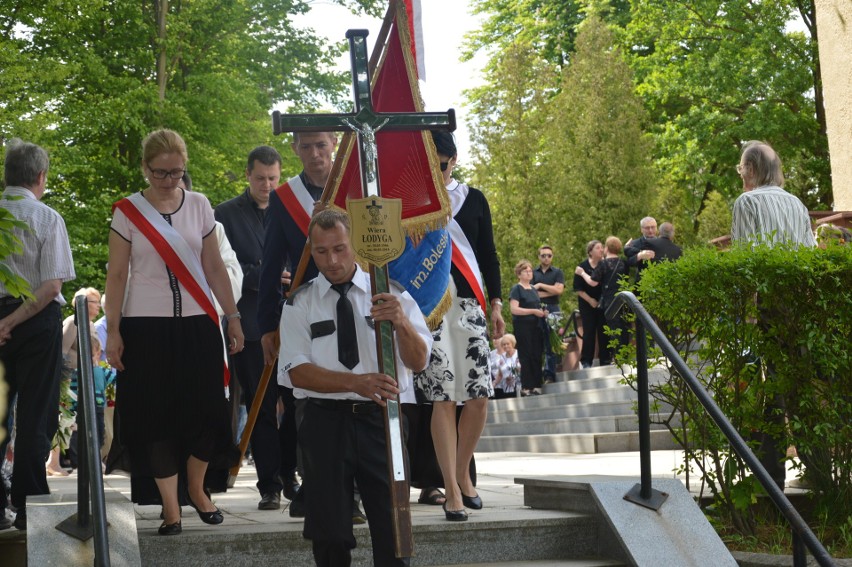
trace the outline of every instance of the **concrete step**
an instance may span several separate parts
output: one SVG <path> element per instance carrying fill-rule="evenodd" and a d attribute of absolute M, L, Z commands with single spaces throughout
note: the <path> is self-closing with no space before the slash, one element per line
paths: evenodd
<path fill-rule="evenodd" d="M 512 423 L 553 419 L 562 419 L 592 417 L 611 417 L 631 414 L 635 414 L 636 397 L 623 400 L 566 405 L 548 404 L 549 395 L 542 395 L 533 397 L 518 399 L 491 400 L 486 424 Z M 671 411 L 671 407 L 667 404 L 660 404 L 652 406 L 651 410 L 665 415 Z"/>
<path fill-rule="evenodd" d="M 598 475 L 582 476 L 549 476 L 545 477 L 518 478 L 514 480 L 524 485 L 524 504 L 533 508 L 577 511 L 605 519 L 598 524 L 604 528 L 599 534 L 599 542 L 603 549 L 609 549 L 607 555 L 633 565 L 661 567 L 695 567 L 711 565 L 721 567 L 738 567 L 736 562 L 704 515 L 692 496 L 678 479 L 657 478 L 652 480 L 652 487 L 661 498 L 659 506 L 652 509 L 626 498 L 626 494 L 635 492 L 639 479 Z"/>
<path fill-rule="evenodd" d="M 597 366 L 585 369 L 579 369 L 571 371 L 565 371 L 557 373 L 557 382 L 580 379 L 600 378 L 614 376 L 621 376 L 622 374 L 622 367 L 611 365 L 605 366 Z M 632 371 L 632 367 L 626 366 L 623 369 L 628 374 Z"/>
<path fill-rule="evenodd" d="M 552 393 L 611 387 L 621 385 L 626 376 L 635 375 L 635 368 L 629 367 L 624 367 L 624 375 L 621 368 L 616 366 L 605 366 L 560 373 L 557 376 L 557 381 L 546 385 L 543 390 L 546 393 Z M 668 373 L 662 368 L 653 368 L 648 371 L 649 384 L 655 384 L 668 381 Z"/>
<path fill-rule="evenodd" d="M 617 401 L 630 401 L 636 399 L 636 392 L 628 386 L 624 385 L 620 386 L 564 392 L 543 391 L 541 395 L 495 400 L 498 408 L 516 409 L 521 408 L 537 408 L 559 406 L 581 405 Z"/>
<path fill-rule="evenodd" d="M 527 403 L 515 404 L 506 404 L 514 400 L 492 400 L 489 405 L 487 424 L 510 423 L 548 419 L 556 419 L 613 416 L 635 413 L 635 401 L 630 400 L 563 406 L 556 405 L 548 406 L 527 407 Z"/>
<path fill-rule="evenodd" d="M 468 522 L 414 523 L 415 555 L 411 563 L 418 566 L 462 565 L 474 562 L 486 565 L 537 565 L 529 561 L 539 561 L 538 565 L 607 566 L 621 564 L 596 558 L 598 521 L 586 514 L 558 511 L 545 513 L 521 509 L 510 516 L 491 513 L 471 514 Z M 139 541 L 143 566 L 152 567 L 179 565 L 185 567 L 220 565 L 313 565 L 311 546 L 301 535 L 301 525 L 295 524 L 298 529 L 254 530 L 250 532 L 234 533 L 226 529 L 189 535 L 186 531 L 180 537 L 166 538 L 157 536 L 154 529 L 139 530 Z M 353 551 L 353 567 L 372 565 L 371 546 L 367 526 L 357 526 L 354 530 L 358 546 Z"/>
<path fill-rule="evenodd" d="M 618 561 L 603 559 L 574 559 L 570 560 L 551 560 L 529 561 L 520 561 L 480 563 L 473 563 L 460 565 L 457 567 L 491 567 L 495 565 L 502 567 L 617 567 L 626 566 L 626 564 Z"/>
<path fill-rule="evenodd" d="M 569 378 L 562 381 L 558 381 L 547 384 L 543 387 L 543 392 L 548 394 L 555 393 L 573 392 L 586 390 L 610 388 L 624 386 L 621 384 L 622 376 L 618 375 L 590 378 Z"/>
<path fill-rule="evenodd" d="M 625 415 L 607 416 L 598 416 L 575 418 L 565 418 L 534 420 L 527 420 L 512 422 L 493 423 L 486 426 L 483 435 L 495 436 L 508 435 L 527 435 L 573 433 L 610 433 L 632 431 L 637 431 L 639 427 L 638 419 L 634 412 Z M 651 429 L 665 429 L 665 425 L 652 424 Z"/>
<path fill-rule="evenodd" d="M 603 366 L 560 373 L 555 383 L 545 385 L 542 395 L 498 400 L 493 400 L 490 406 L 486 426 L 476 450 L 483 452 L 497 452 L 501 451 L 594 453 L 632 451 L 638 450 L 638 423 L 635 413 L 637 393 L 632 387 L 621 383 L 623 375 L 635 372 L 633 367 Z M 669 449 L 678 448 L 664 425 L 652 425 L 651 441 L 653 449 Z M 668 376 L 663 369 L 658 368 L 649 370 L 649 382 L 654 383 L 665 381 Z M 658 403 L 650 409 L 661 417 L 668 417 L 672 407 Z"/>
<path fill-rule="evenodd" d="M 629 432 L 607 433 L 554 434 L 537 434 L 498 436 L 482 436 L 476 448 L 477 453 L 482 452 L 521 452 L 544 453 L 581 453 L 588 454 L 639 451 L 639 431 L 627 431 Z M 677 449 L 681 447 L 672 439 L 669 430 L 651 430 L 650 437 L 652 450 Z"/>

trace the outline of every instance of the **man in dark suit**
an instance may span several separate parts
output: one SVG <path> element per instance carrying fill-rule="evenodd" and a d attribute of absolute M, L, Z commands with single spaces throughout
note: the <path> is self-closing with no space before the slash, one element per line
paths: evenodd
<path fill-rule="evenodd" d="M 642 248 L 644 250 L 650 250 L 654 252 L 651 262 L 656 263 L 667 260 L 673 261 L 678 259 L 682 254 L 682 249 L 673 242 L 675 230 L 672 223 L 667 222 L 660 224 L 659 231 L 659 237 L 646 240 Z"/>
<path fill-rule="evenodd" d="M 270 196 L 279 183 L 281 167 L 281 155 L 271 146 L 259 146 L 249 154 L 246 175 L 249 186 L 244 193 L 219 205 L 215 211 L 215 217 L 224 226 L 227 237 L 236 253 L 244 274 L 242 296 L 238 303 L 245 336 L 245 349 L 232 357 L 232 367 L 245 393 L 246 404 L 251 406 L 264 368 L 264 358 L 258 321 L 258 288 L 265 230 L 265 222 Z M 277 373 L 273 373 L 273 378 L 266 390 L 256 424 L 251 436 L 251 445 L 258 477 L 257 487 L 262 497 L 257 507 L 262 510 L 275 510 L 280 508 L 280 494 L 283 488 L 286 497 L 292 499 L 300 487 L 295 477 L 296 459 L 295 421 L 292 415 L 286 415 L 280 429 L 277 414 L 278 390 L 274 381 Z"/>
<path fill-rule="evenodd" d="M 644 248 L 646 242 L 651 239 L 657 237 L 657 221 L 652 217 L 648 216 L 643 218 L 640 222 L 640 227 L 642 234 L 639 238 L 631 239 L 624 247 L 624 254 L 626 258 L 626 263 L 629 268 L 636 268 L 635 282 L 638 282 L 641 278 L 641 271 L 650 264 L 648 262 L 654 258 L 654 254 L 653 250 Z"/>

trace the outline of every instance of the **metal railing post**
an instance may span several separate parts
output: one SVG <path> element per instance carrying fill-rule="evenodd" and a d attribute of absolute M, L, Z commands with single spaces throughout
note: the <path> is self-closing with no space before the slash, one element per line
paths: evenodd
<path fill-rule="evenodd" d="M 80 449 L 78 477 L 78 511 L 55 527 L 61 531 L 85 542 L 94 535 L 94 567 L 110 567 L 110 562 L 103 480 L 97 431 L 91 341 L 88 317 L 88 298 L 84 295 L 76 298 L 75 306 L 77 329 L 78 375 L 78 409 L 82 431 L 78 432 L 79 445 Z"/>
<path fill-rule="evenodd" d="M 642 498 L 647 499 L 651 497 L 650 426 L 649 395 L 647 354 L 647 343 L 644 326 L 637 320 L 636 328 L 638 399 L 639 438 L 640 458 L 641 492 Z"/>
<path fill-rule="evenodd" d="M 657 511 L 667 499 L 668 494 L 660 491 L 654 490 L 652 486 L 651 469 L 650 414 L 647 350 L 647 341 L 644 324 L 637 318 L 636 323 L 637 373 L 638 394 L 637 407 L 639 427 L 640 471 L 640 484 L 633 487 L 624 497 L 627 500 Z M 628 332 L 623 328 L 621 332 Z"/>

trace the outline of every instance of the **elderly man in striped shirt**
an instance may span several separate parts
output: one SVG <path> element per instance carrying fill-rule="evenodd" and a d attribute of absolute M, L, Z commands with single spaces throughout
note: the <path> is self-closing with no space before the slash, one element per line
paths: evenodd
<path fill-rule="evenodd" d="M 736 242 L 766 243 L 770 245 L 789 244 L 796 246 L 817 246 L 807 209 L 798 198 L 782 189 L 784 182 L 781 161 L 776 152 L 765 142 L 749 141 L 743 148 L 737 170 L 743 181 L 743 194 L 738 197 L 733 207 L 732 240 Z M 757 453 L 762 463 L 778 486 L 783 491 L 786 478 L 786 443 L 777 437 L 777 432 L 785 427 L 784 418 L 785 399 L 778 394 L 765 408 L 765 420 L 772 426 L 768 432 L 758 432 L 756 439 L 761 443 Z M 766 368 L 766 376 L 771 380 L 775 375 L 775 370 L 770 363 Z M 807 464 L 807 449 L 799 446 L 799 457 Z M 773 317 L 772 313 L 762 309 L 762 317 Z"/>
<path fill-rule="evenodd" d="M 787 243 L 803 246 L 817 246 L 807 209 L 798 198 L 782 189 L 784 182 L 781 161 L 775 151 L 766 142 L 750 141 L 745 144 L 737 170 L 743 181 L 743 194 L 738 197 L 733 208 L 732 239 L 736 241 L 765 242 L 772 244 Z"/>
<path fill-rule="evenodd" d="M 12 407 L 11 402 L 17 397 L 15 454 L 11 485 L 11 503 L 17 511 L 14 526 L 21 530 L 26 529 L 26 496 L 49 493 L 45 464 L 58 423 L 59 391 L 61 363 L 61 306 L 66 303 L 61 294 L 62 283 L 74 279 L 75 274 L 68 236 L 63 219 L 57 212 L 40 202 L 45 190 L 49 161 L 47 152 L 37 145 L 14 139 L 7 144 L 4 170 L 6 185 L 0 204 L 18 220 L 26 224 L 27 228 L 14 227 L 11 232 L 21 241 L 21 252 L 9 256 L 4 260 L 10 271 L 26 280 L 32 292 L 32 298 L 23 298 L 0 283 L 0 361 L 5 369 L 5 381 L 9 388 L 7 407 L 0 407 L 0 423 L 4 423 Z M 9 503 L 5 489 L 0 482 L 0 529 L 11 527 L 4 510 Z M 10 436 L 8 431 L 0 440 L 0 455 L 4 454 Z"/>

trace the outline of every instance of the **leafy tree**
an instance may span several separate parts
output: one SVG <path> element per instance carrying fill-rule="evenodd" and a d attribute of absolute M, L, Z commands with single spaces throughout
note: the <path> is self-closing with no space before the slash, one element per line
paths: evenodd
<path fill-rule="evenodd" d="M 284 139 L 272 137 L 268 110 L 279 100 L 295 111 L 306 111 L 345 100 L 347 74 L 328 71 L 344 43 L 330 46 L 307 30 L 296 29 L 291 16 L 310 10 L 306 0 L 145 0 L 141 2 L 114 0 L 25 2 L 1 0 L 0 15 L 0 138 L 19 136 L 45 146 L 51 154 L 51 173 L 45 202 L 63 214 L 69 230 L 79 282 L 101 288 L 104 280 L 108 226 L 112 202 L 146 186 L 141 170 L 141 139 L 157 126 L 178 130 L 187 141 L 194 188 L 207 194 L 214 205 L 239 193 L 244 187 L 244 160 L 251 148 L 264 142 L 278 147 L 287 160 L 292 155 Z M 334 0 L 343 5 L 375 14 L 382 3 L 377 0 Z M 298 170 L 294 158 L 284 166 L 285 172 Z"/>
<path fill-rule="evenodd" d="M 732 213 L 723 196 L 718 191 L 713 191 L 708 196 L 704 209 L 698 217 L 698 230 L 696 235 L 698 242 L 706 244 L 711 240 L 720 236 L 729 234 L 732 222 Z"/>
<path fill-rule="evenodd" d="M 699 228 L 698 219 L 715 190 L 729 205 L 739 193 L 740 182 L 734 169 L 742 142 L 760 138 L 772 144 L 784 160 L 789 190 L 802 198 L 811 209 L 825 208 L 831 204 L 831 186 L 815 27 L 814 0 L 780 0 L 776 2 L 754 2 L 750 0 L 475 0 L 474 10 L 487 16 L 482 29 L 469 38 L 467 58 L 477 51 L 487 51 L 494 69 L 514 51 L 516 43 L 528 45 L 540 58 L 560 69 L 572 65 L 579 25 L 591 13 L 600 14 L 614 32 L 616 45 L 627 55 L 627 62 L 635 73 L 634 84 L 650 118 L 646 128 L 653 136 L 652 160 L 658 171 L 659 198 L 647 208 L 662 219 L 674 221 L 684 242 L 693 241 Z M 513 89 L 507 83 L 489 82 L 489 89 Z M 794 19 L 801 24 L 790 27 Z"/>
<path fill-rule="evenodd" d="M 472 0 L 473 13 L 488 14 L 481 29 L 471 34 L 468 56 L 479 50 L 494 50 L 496 45 L 495 61 L 501 57 L 500 53 L 513 43 L 523 43 L 532 47 L 546 61 L 559 67 L 567 65 L 575 50 L 577 28 L 584 19 L 587 11 L 592 10 L 608 22 L 622 26 L 627 23 L 629 16 L 629 0 Z"/>
<path fill-rule="evenodd" d="M 681 200 L 689 217 L 696 220 L 714 190 L 731 202 L 740 192 L 740 181 L 734 169 L 742 142 L 752 139 L 766 139 L 784 159 L 789 190 L 803 199 L 810 208 L 824 208 L 831 204 L 831 190 L 821 86 L 819 80 L 812 0 L 765 2 L 745 0 L 680 0 L 674 3 L 657 0 L 633 0 L 631 19 L 620 41 L 631 54 L 639 91 L 652 117 L 658 169 L 670 179 L 667 186 L 683 193 Z M 797 14 L 803 18 L 810 35 L 788 29 L 788 24 Z"/>
<path fill-rule="evenodd" d="M 504 282 L 514 282 L 513 266 L 522 257 L 531 258 L 539 245 L 553 235 L 553 227 L 558 226 L 558 218 L 551 214 L 552 186 L 540 165 L 543 141 L 540 134 L 549 117 L 548 98 L 555 88 L 558 75 L 555 68 L 541 59 L 530 45 L 519 43 L 513 45 L 488 73 L 488 84 L 470 93 L 473 124 L 471 131 L 474 159 L 473 184 L 487 192 L 495 226 L 495 237 Z"/>
<path fill-rule="evenodd" d="M 604 21 L 593 13 L 581 25 L 573 61 L 564 74 L 562 89 L 550 102 L 550 119 L 544 132 L 546 141 L 542 165 L 549 173 L 553 198 L 548 203 L 558 222 L 561 243 L 582 260 L 586 242 L 594 238 L 603 241 L 608 235 L 617 235 L 626 243 L 640 218 L 654 211 L 649 210 L 655 194 L 655 173 L 651 165 L 651 140 L 642 129 L 646 116 L 641 101 L 634 95 L 632 73 L 613 43 L 613 37 Z"/>

